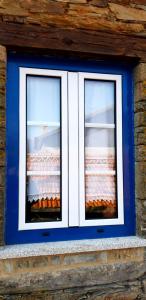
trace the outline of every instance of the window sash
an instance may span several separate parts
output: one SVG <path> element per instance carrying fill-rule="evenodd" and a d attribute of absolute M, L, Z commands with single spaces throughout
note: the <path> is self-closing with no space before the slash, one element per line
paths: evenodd
<path fill-rule="evenodd" d="M 124 224 L 123 199 L 123 170 L 122 147 L 122 88 L 121 84 L 122 79 L 121 75 L 82 73 L 30 68 L 20 68 L 20 107 L 19 116 L 20 128 L 19 157 L 19 230 L 35 229 L 54 228 L 78 226 L 114 225 L 119 224 Z M 48 126 L 58 128 L 60 123 L 54 122 L 46 122 L 26 121 L 26 75 L 35 75 L 44 76 L 61 77 L 61 117 L 62 139 L 61 143 L 62 147 L 62 171 L 62 221 L 45 222 L 35 223 L 25 223 L 26 179 L 26 172 L 28 176 L 35 175 L 60 175 L 60 172 L 34 171 L 26 171 L 26 126 Z M 118 218 L 110 219 L 85 220 L 85 178 L 84 143 L 84 128 L 90 128 L 94 127 L 97 128 L 114 129 L 116 126 L 116 149 L 117 195 Z M 103 80 L 116 82 L 116 124 L 86 123 L 84 121 L 84 80 L 86 79 Z M 91 175 L 115 175 L 115 170 L 111 171 L 86 171 L 86 174 Z M 67 117 L 67 113 L 69 114 L 69 118 Z M 69 163 L 69 171 L 68 168 L 68 161 Z M 69 183 L 68 180 L 68 173 L 69 175 Z"/>
<path fill-rule="evenodd" d="M 120 75 L 103 74 L 97 73 L 99 74 L 89 73 L 79 73 L 79 188 L 80 210 L 80 226 L 86 226 L 107 225 L 111 225 L 124 224 L 124 218 L 123 197 L 123 169 L 122 146 L 122 76 Z M 84 108 L 85 90 L 84 85 L 85 79 L 101 80 L 108 81 L 115 81 L 116 85 L 116 121 L 115 119 L 116 125 L 116 161 L 117 183 L 116 181 L 117 187 L 117 199 L 118 213 L 118 217 L 114 219 L 102 219 L 86 220 L 85 217 L 85 161 L 84 146 L 85 148 L 84 141 L 84 133 L 85 127 L 91 127 L 102 128 L 115 128 L 115 125 L 113 124 L 85 123 L 84 118 L 85 118 L 84 113 Z"/>
<path fill-rule="evenodd" d="M 19 168 L 19 220 L 18 224 L 19 230 L 38 229 L 68 227 L 68 158 L 68 147 L 67 138 L 68 134 L 67 129 L 67 72 L 61 71 L 43 69 L 25 68 L 19 68 L 20 79 L 19 82 L 20 87 L 19 94 L 19 100 L 20 98 L 19 107 Z M 26 172 L 29 176 L 29 170 L 27 173 L 26 166 L 26 126 L 33 126 L 44 125 L 44 122 L 40 122 L 26 121 L 26 79 L 27 75 L 32 75 L 54 77 L 61 77 L 61 128 L 62 132 L 61 137 L 61 176 L 62 180 L 61 184 L 62 200 L 62 221 L 43 222 L 27 223 L 25 222 L 26 204 Z M 48 122 L 47 125 L 55 127 L 58 127 L 59 123 L 52 123 L 54 124 Z"/>

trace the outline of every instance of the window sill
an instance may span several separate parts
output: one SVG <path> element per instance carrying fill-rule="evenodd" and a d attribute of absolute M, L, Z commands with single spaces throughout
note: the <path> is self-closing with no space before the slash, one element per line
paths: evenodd
<path fill-rule="evenodd" d="M 22 244 L 18 245 L 4 246 L 0 247 L 0 259 L 4 259 L 24 257 L 30 257 L 50 255 L 66 254 L 81 253 L 85 253 L 99 251 L 119 249 L 123 249 L 136 248 L 146 247 L 146 239 L 144 239 L 140 237 L 130 236 L 131 237 L 109 238 L 102 239 L 86 240 L 67 241 L 61 242 L 50 242 L 35 244 Z"/>

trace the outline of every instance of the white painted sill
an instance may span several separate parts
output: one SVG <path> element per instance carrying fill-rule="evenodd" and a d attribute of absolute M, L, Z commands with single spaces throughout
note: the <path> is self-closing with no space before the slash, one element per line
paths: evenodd
<path fill-rule="evenodd" d="M 53 242 L 26 244 L 14 245 L 8 246 L 4 246 L 0 247 L 0 259 L 18 258 L 23 257 L 41 256 L 52 255 L 66 254 L 81 253 L 85 253 L 99 251 L 119 249 L 124 249 L 135 248 L 146 247 L 146 239 L 144 239 L 140 237 L 131 236 L 129 237 L 109 238 L 101 239 L 79 240 L 69 241 L 57 242 Z"/>

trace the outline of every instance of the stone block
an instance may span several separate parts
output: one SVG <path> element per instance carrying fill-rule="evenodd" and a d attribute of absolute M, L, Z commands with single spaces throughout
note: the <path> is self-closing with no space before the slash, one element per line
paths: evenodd
<path fill-rule="evenodd" d="M 15 272 L 14 268 L 14 264 L 13 261 L 9 260 L 1 260 L 0 263 L 0 275 L 3 276 L 3 274 L 7 274 Z"/>
<path fill-rule="evenodd" d="M 6 85 L 6 81 L 5 83 L 6 77 L 6 63 L 2 61 L 0 61 L 0 88 L 7 86 Z"/>
<path fill-rule="evenodd" d="M 3 168 L 6 164 L 6 160 L 5 162 L 6 155 L 5 150 L 0 149 L 0 168 L 2 166 Z"/>
<path fill-rule="evenodd" d="M 91 0 L 90 3 L 90 5 L 94 5 L 98 7 L 107 7 L 108 5 L 108 0 Z"/>
<path fill-rule="evenodd" d="M 146 111 L 146 100 L 144 99 L 139 100 L 141 101 L 135 102 L 135 104 L 134 111 L 137 112 L 142 112 Z"/>
<path fill-rule="evenodd" d="M 127 21 L 135 21 L 139 22 L 146 21 L 146 11 L 140 9 L 130 8 L 123 5 L 121 5 L 113 3 L 109 3 L 109 5 L 110 9 L 115 16 L 118 20 Z"/>
<path fill-rule="evenodd" d="M 0 221 L 0 246 L 3 246 L 4 244 L 4 222 Z"/>
<path fill-rule="evenodd" d="M 106 263 L 107 261 L 107 256 L 106 252 L 102 252 L 96 253 L 92 252 L 94 253 L 87 253 L 89 254 L 85 253 L 84 255 L 84 253 L 73 255 L 68 255 L 64 256 L 63 263 L 63 264 L 67 265 L 74 264 L 72 265 L 77 264 L 82 264 L 86 265 L 85 264 L 90 262 L 91 263 L 97 264 L 98 263 Z"/>
<path fill-rule="evenodd" d="M 48 268 L 48 257 L 46 256 L 38 256 L 36 257 L 20 258 L 17 259 L 13 261 L 14 260 L 10 260 L 10 264 L 12 264 L 13 263 L 14 267 L 15 272 L 20 272 L 18 273 L 25 272 L 29 272 L 33 271 L 38 270 L 41 268 Z"/>
<path fill-rule="evenodd" d="M 3 15 L 2 18 L 3 22 L 12 23 L 20 24 L 24 24 L 26 19 L 24 16 L 19 16 L 11 15 L 13 16 L 9 15 Z"/>
<path fill-rule="evenodd" d="M 49 1 L 46 1 L 42 0 L 44 1 L 39 1 L 34 5 L 31 1 L 30 4 L 32 4 L 29 8 L 30 13 L 47 13 L 48 15 L 50 14 L 63 15 L 65 13 L 65 9 L 67 9 L 67 6 L 64 4 L 66 3 L 54 1 L 53 2 Z"/>
<path fill-rule="evenodd" d="M 140 236 L 145 237 L 146 237 L 146 197 L 144 200 L 138 199 L 137 198 L 136 204 L 136 208 L 138 209 L 136 209 L 137 225 L 137 232 Z"/>
<path fill-rule="evenodd" d="M 146 79 L 146 63 L 141 63 L 135 68 L 134 73 L 134 81 L 135 83 L 145 81 Z"/>
<path fill-rule="evenodd" d="M 6 66 L 5 62 L 1 62 L 0 60 L 0 111 L 1 109 L 3 113 L 5 110 L 5 93 L 6 77 Z M 4 124 L 4 119 L 3 121 L 2 117 L 0 113 L 0 126 L 3 126 Z M 2 58 L 2 57 L 0 58 L 1 60 Z"/>
<path fill-rule="evenodd" d="M 107 252 L 107 262 L 110 263 L 117 264 L 115 263 L 129 262 L 143 261 L 144 259 L 144 249 L 140 248 L 136 248 L 134 249 L 126 249 L 112 250 Z"/>
<path fill-rule="evenodd" d="M 109 12 L 109 10 L 108 9 L 103 7 L 99 8 L 91 6 L 79 5 L 78 5 L 71 3 L 69 6 L 68 16 L 69 15 L 74 15 L 75 17 L 79 14 L 81 15 L 79 16 L 87 15 L 88 17 L 89 18 L 93 16 L 97 16 L 95 17 L 102 16 L 108 16 Z M 87 20 L 87 22 L 89 21 L 91 20 Z"/>
<path fill-rule="evenodd" d="M 133 4 L 144 5 L 145 6 L 146 5 L 146 1 L 144 0 L 130 0 L 131 5 L 133 2 Z"/>
<path fill-rule="evenodd" d="M 146 278 L 144 278 L 142 282 L 143 287 L 144 291 L 145 296 L 146 294 Z"/>
<path fill-rule="evenodd" d="M 135 127 L 145 127 L 146 129 L 146 111 L 142 112 L 136 112 L 135 115 Z"/>
<path fill-rule="evenodd" d="M 5 116 L 6 113 L 4 109 L 0 109 L 0 128 L 3 127 L 7 126 L 5 125 L 6 119 L 6 114 Z"/>
<path fill-rule="evenodd" d="M 146 185 L 146 159 L 145 162 L 139 162 L 135 164 L 135 181 L 136 197 L 139 199 L 146 199 L 146 187 L 145 189 Z"/>
<path fill-rule="evenodd" d="M 7 55 L 6 48 L 5 47 L 0 45 L 0 62 L 2 62 L 6 63 Z"/>
<path fill-rule="evenodd" d="M 5 96 L 5 89 L 0 87 L 0 109 L 6 110 L 5 109 L 6 105 Z"/>
<path fill-rule="evenodd" d="M 50 256 L 50 260 L 52 265 L 57 265 L 61 264 L 62 258 L 62 256 L 56 255 L 52 255 L 54 256 Z"/>
<path fill-rule="evenodd" d="M 108 2 L 119 4 L 124 5 L 129 5 L 130 4 L 130 0 L 109 0 Z"/>
<path fill-rule="evenodd" d="M 6 275 L 4 276 L 6 276 L 10 274 L 13 275 L 13 273 L 18 274 L 24 273 L 26 274 L 30 272 L 36 273 L 34 272 L 40 272 L 43 270 L 44 274 L 46 272 L 53 272 L 57 267 L 57 269 L 60 268 L 61 258 L 61 256 L 57 256 L 51 255 L 53 256 L 40 256 L 32 257 L 18 258 L 6 259 L 0 260 L 0 276 Z M 0 223 L 1 225 L 1 221 L 0 219 Z"/>
<path fill-rule="evenodd" d="M 28 16 L 29 12 L 21 6 L 19 1 L 12 2 L 14 3 L 12 4 L 11 0 L 6 0 L 8 1 L 3 1 L 0 6 L 0 14 L 5 15 L 12 15 L 20 17 L 24 17 Z"/>
<path fill-rule="evenodd" d="M 142 100 L 146 101 L 146 80 L 142 80 L 144 81 L 138 82 L 136 83 L 134 89 L 134 94 L 135 102 L 138 102 Z"/>
<path fill-rule="evenodd" d="M 6 142 L 5 140 L 6 132 L 5 128 L 0 128 L 0 149 L 3 150 L 1 149 L 5 150 Z"/>
<path fill-rule="evenodd" d="M 4 198 L 5 190 L 5 188 L 4 187 L 0 187 L 0 207 L 2 207 Z M 3 169 L 4 169 L 4 168 L 3 167 Z"/>
<path fill-rule="evenodd" d="M 136 146 L 135 149 L 135 158 L 137 162 L 140 161 L 146 161 L 146 145 L 138 145 L 140 146 Z"/>
<path fill-rule="evenodd" d="M 6 188 L 5 187 L 5 174 L 6 176 L 5 171 L 5 167 L 0 167 L 0 187 Z"/>
<path fill-rule="evenodd" d="M 141 231 L 141 236 L 146 239 L 146 226 L 144 229 L 142 226 Z"/>
<path fill-rule="evenodd" d="M 84 286 L 80 288 L 76 287 L 69 289 L 67 288 L 63 290 L 47 291 L 34 292 L 32 293 L 11 294 L 10 299 L 8 295 L 4 295 L 2 296 L 2 300 L 53 300 L 79 300 L 83 299 L 100 300 L 129 300 L 142 299 L 141 296 L 142 298 L 140 287 L 138 280 L 133 282 L 130 282 L 132 283 L 126 282 L 120 283 L 119 285 L 114 283 L 112 285 L 110 284 L 106 286 L 107 285 L 97 285 L 93 287 L 86 287 Z"/>
<path fill-rule="evenodd" d="M 101 285 L 103 291 L 103 286 L 108 289 L 109 284 L 113 290 L 115 284 L 117 286 L 123 282 L 132 282 L 143 276 L 145 271 L 145 267 L 142 262 L 138 261 L 139 262 L 130 262 L 115 264 L 106 264 L 98 265 L 78 266 L 70 267 L 65 266 L 55 270 L 49 270 L 49 269 L 44 272 L 44 269 L 33 272 L 32 273 L 31 269 L 25 272 L 21 268 L 21 273 L 13 273 L 16 275 L 12 276 L 12 273 L 2 276 L 0 280 L 0 291 L 2 295 L 9 294 L 30 293 L 34 292 L 47 291 L 51 291 L 71 289 L 76 288 L 81 289 L 84 287 L 88 288 L 97 286 L 100 287 L 100 293 L 101 291 Z"/>
<path fill-rule="evenodd" d="M 141 145 L 146 145 L 146 128 L 142 127 L 138 128 L 135 128 L 135 145 L 138 145 L 136 146 Z"/>
<path fill-rule="evenodd" d="M 0 232 L 3 232 L 4 218 L 4 210 L 3 207 L 0 213 Z"/>

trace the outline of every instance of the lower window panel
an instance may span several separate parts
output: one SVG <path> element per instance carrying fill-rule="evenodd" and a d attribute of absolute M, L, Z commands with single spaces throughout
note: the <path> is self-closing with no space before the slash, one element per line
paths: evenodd
<path fill-rule="evenodd" d="M 42 222 L 61 221 L 62 217 L 61 216 L 61 210 L 60 189 L 60 176 L 27 176 L 27 192 L 26 213 L 26 222 Z"/>
<path fill-rule="evenodd" d="M 116 187 L 115 176 L 109 175 L 86 175 L 85 178 L 86 201 L 85 204 L 86 209 L 85 210 L 85 216 L 87 220 L 94 219 L 117 218 L 117 209 L 116 192 L 115 194 Z"/>

